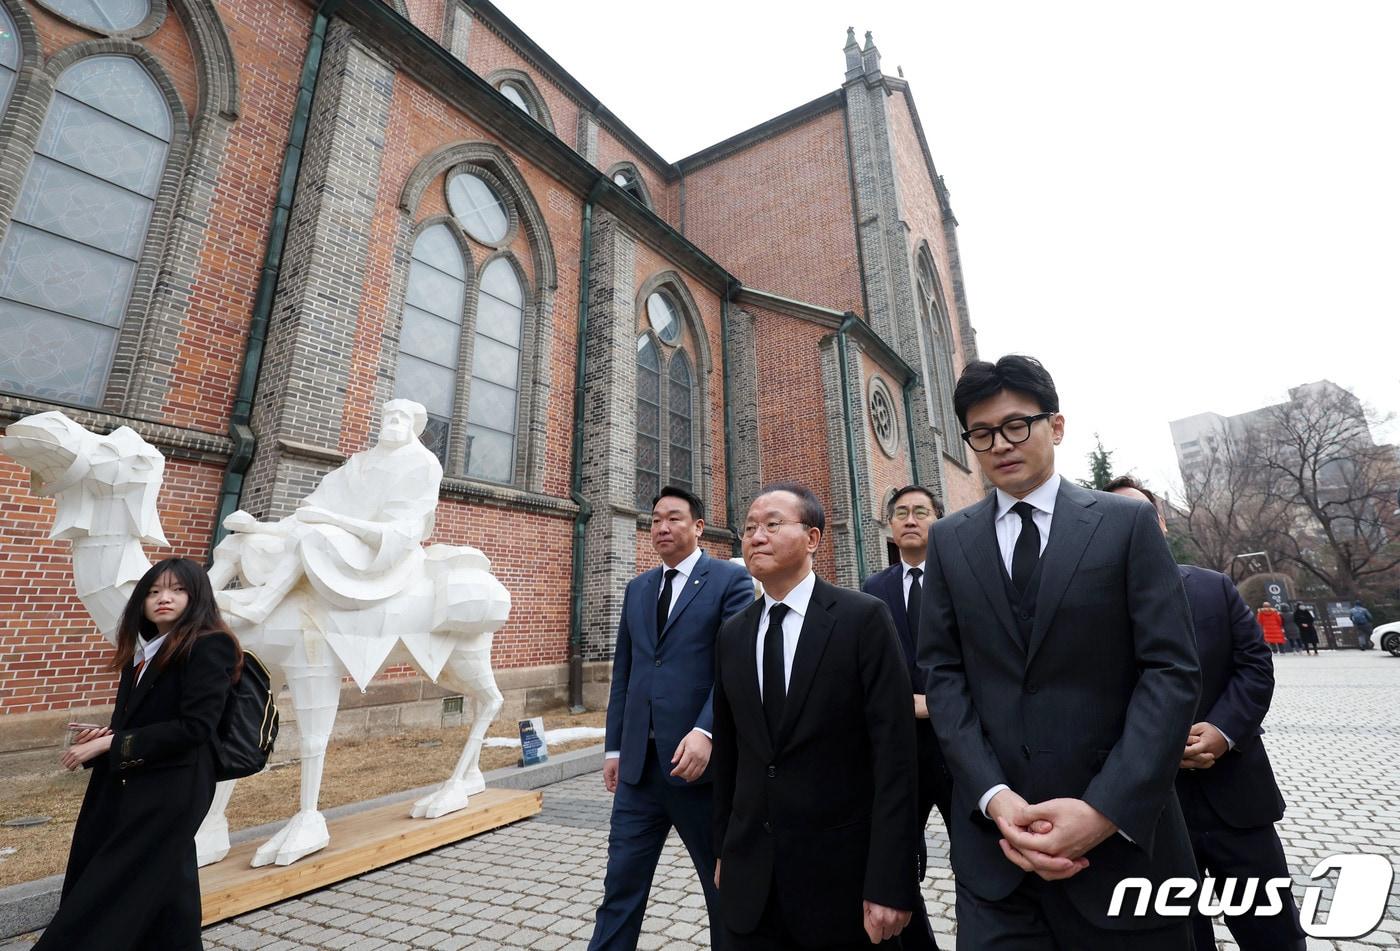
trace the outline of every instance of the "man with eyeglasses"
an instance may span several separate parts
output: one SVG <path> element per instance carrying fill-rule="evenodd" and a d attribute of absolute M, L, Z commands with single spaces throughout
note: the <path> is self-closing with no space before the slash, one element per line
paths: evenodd
<path fill-rule="evenodd" d="M 929 490 L 916 484 L 896 489 L 888 503 L 886 514 L 892 537 L 900 553 L 900 561 L 866 579 L 861 590 L 883 600 L 891 613 L 913 686 L 916 744 L 918 800 L 915 844 L 919 863 L 914 870 L 916 883 L 923 879 L 927 862 L 925 828 L 932 810 L 936 805 L 947 828 L 952 781 L 928 717 L 922 682 L 915 659 L 928 533 L 935 520 L 942 517 L 942 508 Z M 921 894 L 916 897 L 911 923 L 899 937 L 905 950 L 938 948 Z"/>
<path fill-rule="evenodd" d="M 1173 784 L 1201 689 L 1196 647 L 1182 582 L 1150 504 L 1079 487 L 1055 473 L 1055 451 L 1066 426 L 1051 375 L 1033 358 L 1013 355 L 966 366 L 954 390 L 954 405 L 967 442 L 994 491 L 987 498 L 936 523 L 929 534 L 918 650 L 929 714 L 954 779 L 950 834 L 960 949 L 986 948 L 1178 951 L 1192 947 L 1189 920 L 1157 913 L 1108 915 L 1116 885 L 1126 877 L 1144 878 L 1155 888 L 1170 878 L 1194 878 L 1197 869 Z"/>
<path fill-rule="evenodd" d="M 896 937 L 909 921 L 917 889 L 913 876 L 916 791 L 911 683 L 888 611 L 879 599 L 827 583 L 815 576 L 812 563 L 825 527 L 824 511 L 812 491 L 796 483 L 778 483 L 763 490 L 749 508 L 743 531 L 743 553 L 751 574 L 764 585 L 764 597 L 722 625 L 716 650 L 713 757 L 716 876 L 727 943 L 739 951 L 800 948 L 859 949 Z"/>

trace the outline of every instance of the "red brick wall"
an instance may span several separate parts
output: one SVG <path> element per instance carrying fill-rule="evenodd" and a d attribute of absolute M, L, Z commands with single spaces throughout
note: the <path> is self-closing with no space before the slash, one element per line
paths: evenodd
<path fill-rule="evenodd" d="M 576 100 L 545 73 L 523 57 L 487 24 L 478 18 L 474 18 L 468 38 L 466 62 L 469 68 L 484 78 L 499 69 L 509 68 L 521 70 L 530 76 L 546 103 L 556 135 L 572 148 L 577 145 L 577 127 L 580 105 Z M 459 11 L 458 16 L 467 15 Z"/>
<path fill-rule="evenodd" d="M 760 448 L 760 482 L 764 484 L 782 480 L 797 480 L 812 489 L 829 515 L 832 511 L 827 423 L 822 401 L 823 389 L 819 341 L 833 331 L 803 320 L 749 305 L 744 308 L 755 317 L 759 393 L 734 393 L 735 401 L 757 399 Z M 816 571 L 827 580 L 836 577 L 832 540 L 824 538 L 816 556 Z M 749 500 L 741 500 L 746 512 Z"/>
<path fill-rule="evenodd" d="M 908 457 L 908 431 L 904 415 L 901 388 L 896 379 L 867 354 L 862 354 L 861 359 L 866 386 L 860 394 L 852 394 L 853 400 L 860 399 L 866 407 L 866 438 L 869 442 L 871 463 L 870 481 L 873 498 L 863 501 L 867 511 L 878 512 L 883 521 L 883 512 L 878 510 L 887 490 L 909 484 L 912 480 Z M 880 446 L 869 411 L 869 382 L 875 375 L 882 378 L 894 399 L 900 427 L 899 448 L 894 458 L 888 457 Z"/>
<path fill-rule="evenodd" d="M 642 160 L 605 128 L 600 126 L 598 133 L 598 148 L 597 167 L 605 172 L 619 162 L 631 162 L 639 171 L 652 200 L 654 212 L 674 228 L 679 229 L 677 191 L 676 183 L 668 184 L 662 174 L 651 165 Z"/>
<path fill-rule="evenodd" d="M 746 285 L 837 310 L 863 312 L 843 113 L 836 109 L 688 174 L 685 178 L 685 234 Z"/>
<path fill-rule="evenodd" d="M 117 676 L 105 669 L 112 649 L 96 629 L 74 590 L 70 543 L 48 540 L 54 509 L 52 500 L 35 498 L 30 492 L 28 472 L 8 460 L 0 460 L 0 537 L 5 541 L 0 547 L 0 714 L 35 712 L 107 703 L 114 698 Z M 179 556 L 205 559 L 222 473 L 221 466 L 168 459 L 159 504 L 163 527 L 172 548 L 149 550 L 151 559 Z"/>

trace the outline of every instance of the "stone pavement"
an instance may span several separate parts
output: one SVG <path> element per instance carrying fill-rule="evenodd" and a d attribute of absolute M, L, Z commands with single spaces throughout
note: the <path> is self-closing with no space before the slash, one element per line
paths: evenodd
<path fill-rule="evenodd" d="M 210 928 L 205 933 L 206 948 L 275 951 L 312 948 L 382 951 L 401 949 L 583 948 L 592 930 L 593 913 L 601 895 L 610 800 L 596 772 L 546 788 L 543 813 L 533 819 Z M 1380 852 L 1393 858 L 1400 846 L 1400 747 L 1400 660 L 1378 652 L 1349 651 L 1317 657 L 1283 656 L 1276 661 L 1278 688 L 1266 726 L 1268 746 L 1290 807 L 1281 830 L 1301 897 L 1307 874 L 1322 856 L 1348 851 Z M 640 946 L 644 949 L 686 949 L 709 947 L 703 899 L 684 851 L 673 835 L 658 872 Z M 930 835 L 930 874 L 924 889 L 942 947 L 953 948 L 952 877 L 946 870 L 946 840 L 940 828 Z M 1353 949 L 1400 946 L 1400 890 L 1392 889 L 1390 910 L 1379 931 L 1356 942 L 1310 941 L 1309 949 Z M 1234 949 L 1221 928 L 1221 949 Z"/>

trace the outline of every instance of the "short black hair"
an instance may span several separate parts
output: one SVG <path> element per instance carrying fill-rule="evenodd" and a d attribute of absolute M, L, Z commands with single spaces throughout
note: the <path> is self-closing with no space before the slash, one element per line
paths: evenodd
<path fill-rule="evenodd" d="M 1133 489 L 1146 496 L 1156 510 L 1161 513 L 1161 508 L 1157 496 L 1137 479 L 1130 475 L 1121 475 L 1104 484 L 1103 491 L 1112 493 L 1120 489 Z"/>
<path fill-rule="evenodd" d="M 1022 394 L 1033 398 L 1042 412 L 1059 412 L 1059 399 L 1052 377 L 1043 365 L 1033 357 L 1009 353 L 993 363 L 985 361 L 975 361 L 966 365 L 955 387 L 953 398 L 955 412 L 963 428 L 967 428 L 967 415 L 971 407 L 1005 390 Z"/>
<path fill-rule="evenodd" d="M 693 520 L 700 520 L 704 518 L 704 505 L 701 499 L 688 490 L 676 486 L 668 485 L 662 487 L 652 501 L 652 510 L 662 498 L 671 497 L 680 499 L 688 503 Z"/>
<path fill-rule="evenodd" d="M 931 500 L 937 518 L 942 518 L 944 514 L 943 506 L 931 490 L 918 484 L 911 484 L 895 490 L 887 506 L 886 513 L 887 520 L 892 519 L 896 504 L 901 497 L 914 493 L 923 493 Z"/>
<path fill-rule="evenodd" d="M 815 494 L 806 486 L 794 481 L 781 481 L 765 485 L 754 498 L 776 492 L 788 492 L 794 494 L 798 500 L 799 515 L 803 524 L 815 528 L 824 533 L 825 529 L 825 517 L 823 507 Z"/>

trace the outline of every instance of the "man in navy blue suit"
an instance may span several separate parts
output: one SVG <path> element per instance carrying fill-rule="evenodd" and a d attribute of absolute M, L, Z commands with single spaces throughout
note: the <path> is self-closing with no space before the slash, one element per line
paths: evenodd
<path fill-rule="evenodd" d="M 1202 676 L 1200 701 L 1176 779 L 1176 787 L 1200 873 L 1215 880 L 1218 898 L 1225 878 L 1261 880 L 1253 904 L 1265 902 L 1264 880 L 1289 876 L 1285 855 L 1274 825 L 1283 815 L 1284 803 L 1262 741 L 1262 722 L 1268 711 L 1274 688 L 1272 658 L 1255 618 L 1228 577 L 1203 567 L 1180 565 L 1179 569 L 1191 609 Z M 1242 951 L 1304 951 L 1305 939 L 1291 893 L 1283 894 L 1288 904 L 1280 914 L 1262 917 L 1251 912 L 1226 917 L 1224 922 Z M 1156 497 L 1129 475 L 1112 480 L 1104 490 L 1149 502 L 1157 510 L 1162 531 L 1167 532 Z M 1192 921 L 1197 949 L 1215 948 L 1211 920 L 1193 910 Z"/>
<path fill-rule="evenodd" d="M 914 484 L 895 490 L 886 513 L 895 544 L 900 552 L 900 561 L 866 579 L 861 590 L 884 600 L 891 613 L 912 682 L 918 691 L 913 694 L 917 748 L 918 826 L 916 881 L 922 880 L 927 862 L 925 828 L 932 810 L 936 805 L 946 827 L 951 798 L 952 780 L 928 717 L 927 706 L 922 687 L 924 680 L 916 664 L 916 645 L 922 594 L 922 581 L 929 529 L 942 514 L 941 507 L 926 488 Z M 937 948 L 921 893 L 909 924 L 899 937 L 905 951 Z"/>
<path fill-rule="evenodd" d="M 651 883 L 669 831 L 674 827 L 688 850 L 706 895 L 713 941 L 723 933 L 718 917 L 709 766 L 712 734 L 712 706 L 716 633 L 724 620 L 751 605 L 755 598 L 752 580 L 744 568 L 709 556 L 698 547 L 704 527 L 703 502 L 689 491 L 667 485 L 653 501 L 651 541 L 663 564 L 642 573 L 627 585 L 617 637 L 606 723 L 604 785 L 614 794 L 603 901 L 598 910 L 590 949 L 635 949 Z"/>

